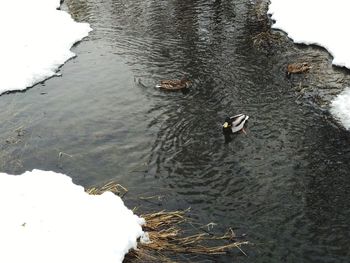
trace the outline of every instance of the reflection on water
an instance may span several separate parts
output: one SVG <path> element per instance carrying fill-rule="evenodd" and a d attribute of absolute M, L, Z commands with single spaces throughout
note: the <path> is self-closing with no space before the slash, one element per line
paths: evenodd
<path fill-rule="evenodd" d="M 94 29 L 89 38 L 75 48 L 78 57 L 70 61 L 61 69 L 63 77 L 51 79 L 23 93 L 14 93 L 0 97 L 1 112 L 0 161 L 1 172 L 18 173 L 35 168 L 67 173 L 75 182 L 88 186 L 115 179 L 130 190 L 128 202 L 133 205 L 139 202 L 131 196 L 165 194 L 164 209 L 177 209 L 191 207 L 202 223 L 219 222 L 221 231 L 230 225 L 248 234 L 248 239 L 256 245 L 247 248 L 248 257 L 237 257 L 238 262 L 349 262 L 348 242 L 350 237 L 349 173 L 350 139 L 348 134 L 334 126 L 326 115 L 298 102 L 294 88 L 299 82 L 314 87 L 332 87 L 323 91 L 337 90 L 350 79 L 342 72 L 331 68 L 328 54 L 320 49 L 294 47 L 286 38 L 269 43 L 260 49 L 253 45 L 253 37 L 269 27 L 257 12 L 253 1 L 176 1 L 68 0 L 65 7 L 77 20 L 89 22 Z M 250 115 L 247 135 L 237 134 L 230 143 L 226 143 L 221 133 L 222 123 L 226 116 L 241 112 Z M 161 92 L 153 86 L 164 78 L 180 78 L 184 73 L 191 77 L 193 84 L 189 94 Z M 314 62 L 316 70 L 308 76 L 299 76 L 290 81 L 284 78 L 284 68 L 290 61 L 300 59 Z M 156 204 L 148 203 L 151 209 L 160 209 Z M 233 261 L 229 256 L 219 261 Z M 317 70 L 324 72 L 320 79 Z"/>

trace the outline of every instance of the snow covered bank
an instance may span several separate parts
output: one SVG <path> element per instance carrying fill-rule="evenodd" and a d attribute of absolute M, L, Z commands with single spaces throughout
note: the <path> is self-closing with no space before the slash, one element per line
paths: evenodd
<path fill-rule="evenodd" d="M 334 57 L 333 64 L 350 68 L 350 52 L 348 52 L 350 44 L 350 38 L 348 34 L 348 29 L 350 25 L 350 17 L 348 13 L 350 9 L 350 1 L 346 0 L 309 0 L 305 1 L 301 0 L 271 0 L 268 12 L 276 22 L 272 27 L 278 29 L 285 31 L 288 35 L 295 43 L 315 44 L 326 48 Z"/>
<path fill-rule="evenodd" d="M 22 90 L 48 78 L 56 74 L 57 69 L 66 61 L 76 55 L 69 50 L 73 44 L 87 36 L 91 29 L 89 25 L 85 23 L 77 23 L 71 18 L 69 14 L 63 11 L 57 10 L 60 5 L 60 0 L 13 0 L 2 2 L 0 19 L 1 29 L 0 54 L 0 94 L 7 91 L 18 90 Z"/>
<path fill-rule="evenodd" d="M 315 44 L 326 48 L 333 57 L 333 64 L 339 66 L 344 66 L 350 69 L 350 54 L 349 50 L 350 42 L 350 38 L 348 32 L 350 25 L 350 15 L 349 17 L 350 4 L 350 0 L 309 0 L 305 1 L 301 0 L 270 0 L 268 13 L 272 15 L 272 19 L 276 21 L 272 28 L 280 29 L 287 33 L 290 38 L 296 43 Z M 350 93 L 347 89 L 333 101 L 331 112 L 338 117 L 347 129 L 350 129 L 350 112 L 349 108 L 350 102 Z"/>
<path fill-rule="evenodd" d="M 348 86 L 346 89 L 333 100 L 331 106 L 331 110 L 332 114 L 338 118 L 346 129 L 350 130 L 350 89 Z"/>
<path fill-rule="evenodd" d="M 90 195 L 85 192 L 83 187 L 73 184 L 71 178 L 65 175 L 46 171 L 35 170 L 16 176 L 0 173 L 0 246 L 1 250 L 0 257 L 0 262 L 12 263 L 29 262 L 44 263 L 81 262 L 92 263 L 99 262 L 104 263 L 121 262 L 130 248 L 136 247 L 136 239 L 143 234 L 141 226 L 145 221 L 138 217 L 125 207 L 122 200 L 110 192 L 99 195 Z"/>

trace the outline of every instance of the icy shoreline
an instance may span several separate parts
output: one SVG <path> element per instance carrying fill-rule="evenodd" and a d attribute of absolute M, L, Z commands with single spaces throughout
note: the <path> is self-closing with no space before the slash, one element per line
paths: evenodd
<path fill-rule="evenodd" d="M 328 0 L 321 1 L 313 0 L 305 1 L 299 0 L 291 1 L 271 0 L 268 10 L 268 13 L 275 22 L 271 28 L 282 30 L 296 43 L 301 43 L 309 45 L 314 44 L 325 48 L 333 57 L 332 63 L 337 66 L 346 67 L 350 70 L 350 53 L 348 50 L 350 43 L 350 37 L 346 34 L 347 29 L 350 25 L 350 17 L 347 13 L 350 8 L 350 2 L 345 0 L 336 0 L 332 1 Z M 350 112 L 349 108 L 350 100 L 350 95 L 344 86 L 344 91 L 337 96 L 332 102 L 330 111 L 343 125 L 346 129 L 350 129 Z"/>
<path fill-rule="evenodd" d="M 350 117 L 349 119 L 350 113 L 350 89 L 348 86 L 344 91 L 339 94 L 332 102 L 331 107 L 331 113 L 338 118 L 346 129 L 350 130 Z"/>
<path fill-rule="evenodd" d="M 272 15 L 272 19 L 276 21 L 272 26 L 272 28 L 281 30 L 287 33 L 290 38 L 296 43 L 301 43 L 309 45 L 313 44 L 324 47 L 334 58 L 332 63 L 338 66 L 350 68 L 350 53 L 347 51 L 350 44 L 350 38 L 346 36 L 347 29 L 350 24 L 350 18 L 347 13 L 350 8 L 350 2 L 345 0 L 323 1 L 311 0 L 307 1 L 297 0 L 291 1 L 271 0 L 268 11 L 268 14 Z"/>
<path fill-rule="evenodd" d="M 2 35 L 2 40 L 0 43 L 0 69 L 2 73 L 0 84 L 0 94 L 9 91 L 23 90 L 57 74 L 58 68 L 75 55 L 70 49 L 77 42 L 83 39 L 92 30 L 87 23 L 78 23 L 74 21 L 68 13 L 57 9 L 60 5 L 60 0 L 35 0 L 31 1 L 19 0 L 13 0 L 2 3 L 2 9 L 3 11 L 0 17 L 0 22 L 3 26 Z"/>
<path fill-rule="evenodd" d="M 109 263 L 122 262 L 125 254 L 132 248 L 136 248 L 138 238 L 144 234 L 140 225 L 144 224 L 144 220 L 135 215 L 127 208 L 119 197 L 110 192 L 106 192 L 100 195 L 90 195 L 86 193 L 83 187 L 73 183 L 71 178 L 63 174 L 46 171 L 35 170 L 16 176 L 0 173 L 0 208 L 2 212 L 0 219 L 0 244 L 1 248 L 0 261 L 9 263 L 30 262 L 42 263 L 53 262 L 84 262 L 89 263 L 98 262 Z"/>

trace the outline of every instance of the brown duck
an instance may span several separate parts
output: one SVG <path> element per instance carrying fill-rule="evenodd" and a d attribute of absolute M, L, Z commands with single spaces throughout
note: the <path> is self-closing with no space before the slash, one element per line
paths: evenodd
<path fill-rule="evenodd" d="M 161 84 L 157 84 L 156 87 L 161 89 L 171 91 L 175 91 L 185 89 L 190 87 L 191 83 L 192 82 L 188 80 L 187 77 L 183 77 L 182 79 L 178 80 L 163 80 L 159 83 Z"/>
<path fill-rule="evenodd" d="M 308 63 L 304 62 L 300 63 L 296 63 L 290 64 L 287 66 L 287 69 L 286 74 L 289 79 L 291 75 L 291 74 L 304 73 L 308 71 L 312 68 Z"/>

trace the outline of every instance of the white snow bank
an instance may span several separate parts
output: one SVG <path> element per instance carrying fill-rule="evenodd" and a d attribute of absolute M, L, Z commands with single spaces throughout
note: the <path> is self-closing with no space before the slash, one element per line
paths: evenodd
<path fill-rule="evenodd" d="M 348 87 L 332 101 L 331 108 L 331 113 L 338 118 L 346 129 L 350 130 L 350 88 Z"/>
<path fill-rule="evenodd" d="M 268 12 L 276 22 L 272 28 L 280 29 L 286 32 L 291 39 L 297 43 L 314 44 L 325 47 L 328 51 L 334 57 L 333 64 L 350 68 L 350 54 L 349 50 L 350 42 L 350 38 L 348 32 L 350 25 L 350 18 L 349 14 L 350 8 L 350 0 L 271 0 Z"/>
<path fill-rule="evenodd" d="M 48 78 L 54 75 L 60 66 L 69 59 L 76 55 L 69 50 L 73 44 L 87 36 L 91 29 L 89 25 L 85 23 L 75 23 L 68 13 L 55 9 L 60 6 L 60 0 L 12 0 L 1 2 L 0 20 L 1 28 L 0 55 L 0 94 L 7 91 L 18 90 L 22 90 Z"/>
<path fill-rule="evenodd" d="M 0 262 L 13 263 L 29 262 L 42 263 L 82 262 L 87 263 L 112 263 L 121 262 L 130 248 L 136 247 L 136 239 L 143 234 L 141 227 L 145 220 L 134 215 L 132 211 L 126 208 L 122 200 L 111 192 L 107 192 L 101 195 L 88 195 L 81 186 L 73 184 L 71 178 L 65 175 L 46 171 L 35 170 L 16 176 L 0 173 L 0 209 L 1 213 L 0 220 Z"/>
<path fill-rule="evenodd" d="M 348 33 L 350 26 L 350 0 L 270 0 L 270 3 L 268 12 L 276 22 L 272 27 L 278 29 L 285 31 L 295 43 L 314 44 L 325 47 L 333 57 L 333 64 L 340 66 L 344 66 L 350 69 L 350 36 Z M 345 128 L 350 129 L 350 89 L 348 88 L 338 96 L 331 104 L 331 111 L 341 122 Z"/>

